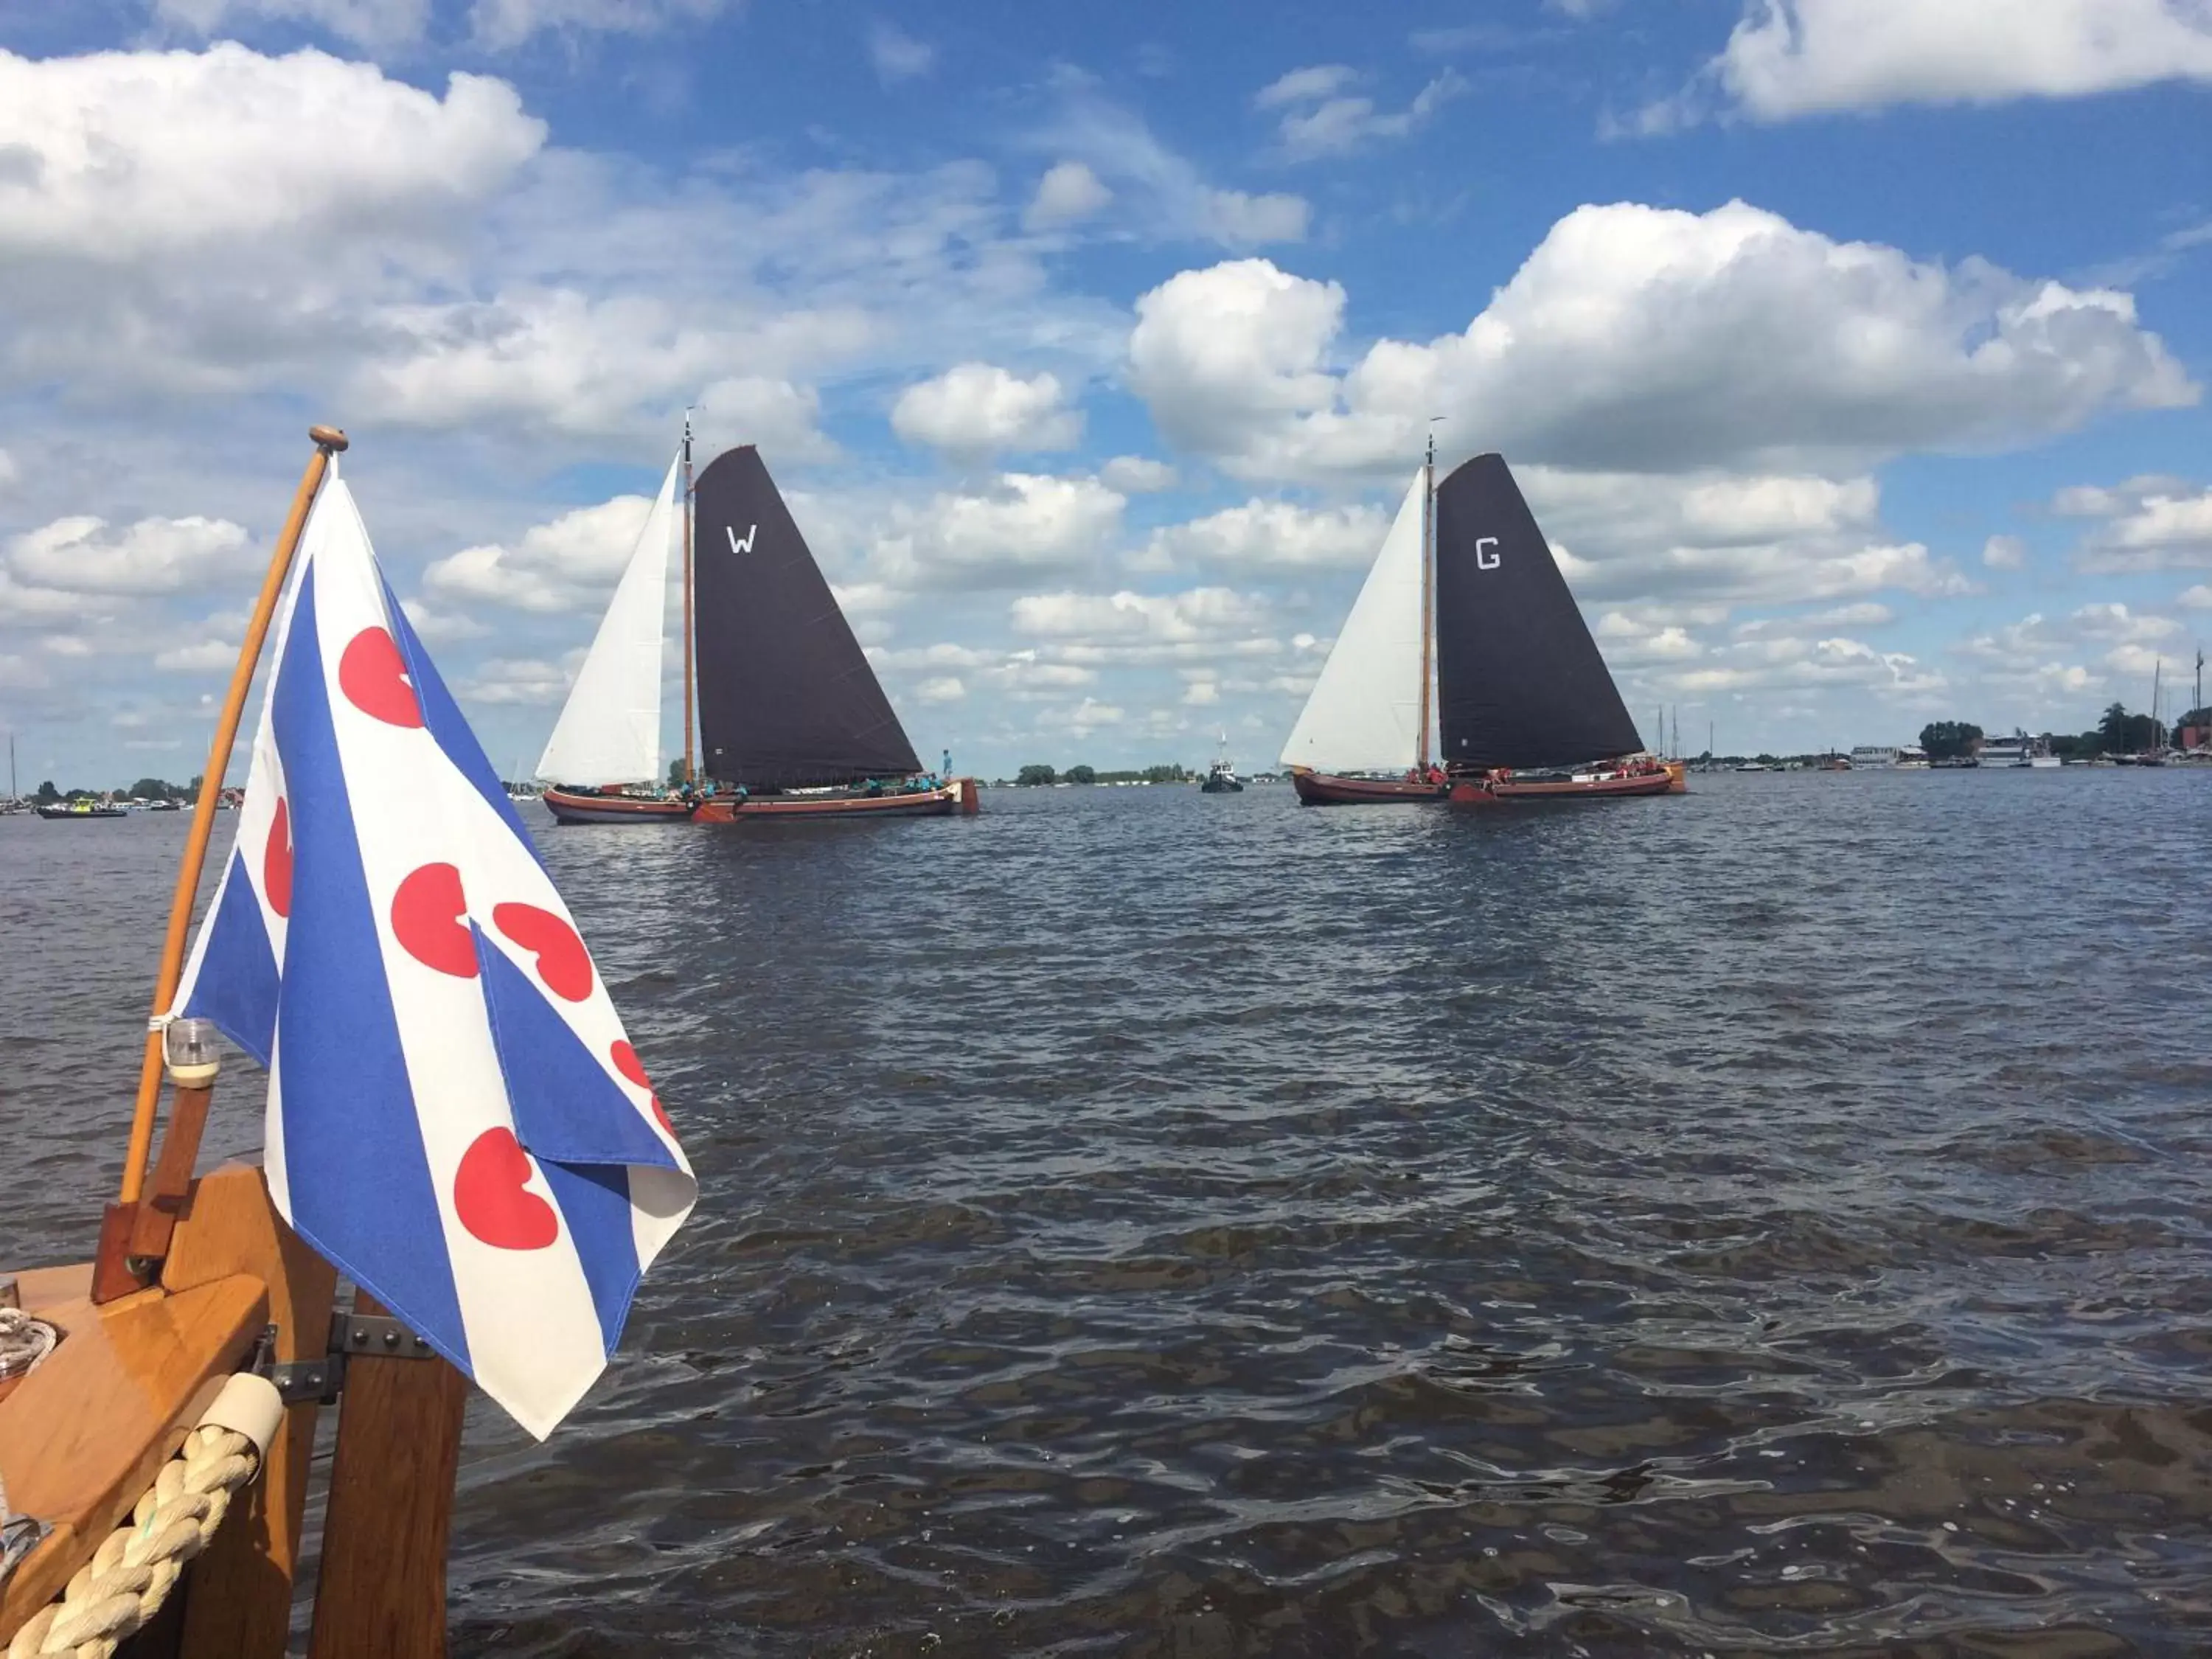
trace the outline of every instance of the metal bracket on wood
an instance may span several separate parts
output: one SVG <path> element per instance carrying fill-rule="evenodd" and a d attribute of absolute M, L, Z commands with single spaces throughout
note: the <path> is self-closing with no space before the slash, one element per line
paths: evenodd
<path fill-rule="evenodd" d="M 430 1346 L 397 1319 L 387 1316 L 368 1316 L 339 1312 L 333 1314 L 330 1346 L 333 1354 L 373 1354 L 378 1357 L 428 1358 L 436 1357 Z"/>
<path fill-rule="evenodd" d="M 438 1356 L 427 1342 L 392 1316 L 349 1314 L 340 1310 L 332 1315 L 327 1352 L 317 1358 L 281 1363 L 272 1359 L 273 1326 L 264 1332 L 249 1368 L 270 1379 L 287 1405 L 313 1401 L 326 1405 L 337 1403 L 343 1387 L 347 1361 L 352 1356 L 386 1358 L 434 1358 Z"/>

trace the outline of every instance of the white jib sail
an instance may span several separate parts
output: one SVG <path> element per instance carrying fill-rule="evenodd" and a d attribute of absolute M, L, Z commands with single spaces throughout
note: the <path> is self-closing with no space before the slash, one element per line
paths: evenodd
<path fill-rule="evenodd" d="M 1422 477 L 1417 473 L 1279 758 L 1283 764 L 1331 772 L 1399 771 L 1428 757 L 1416 756 L 1424 621 L 1422 613 L 1424 489 Z"/>
<path fill-rule="evenodd" d="M 662 660 L 669 557 L 678 517 L 674 502 L 681 457 L 672 465 L 537 768 L 537 776 L 548 781 L 588 785 L 661 781 L 661 717 Z"/>

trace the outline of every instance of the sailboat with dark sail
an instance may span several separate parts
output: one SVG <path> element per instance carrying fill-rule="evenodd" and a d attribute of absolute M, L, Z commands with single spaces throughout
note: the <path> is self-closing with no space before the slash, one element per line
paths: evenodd
<path fill-rule="evenodd" d="M 1469 805 L 1506 799 L 1681 793 L 1685 769 L 1644 753 L 1638 732 L 1548 546 L 1503 459 L 1493 453 L 1469 459 L 1435 487 L 1432 451 L 1401 507 L 1282 756 L 1304 804 L 1447 800 Z M 1432 751 L 1431 708 L 1439 748 Z"/>
<path fill-rule="evenodd" d="M 926 772 L 756 447 L 748 445 L 723 453 L 690 483 L 688 431 L 684 447 L 684 756 L 680 788 L 668 794 L 645 788 L 547 788 L 544 799 L 557 819 L 571 823 L 681 818 L 697 823 L 774 817 L 946 816 L 978 811 L 976 783 Z M 626 692 L 594 690 L 595 708 L 582 719 L 596 729 L 626 719 L 631 734 L 616 764 L 633 769 L 647 750 L 639 722 L 645 712 L 643 631 L 633 629 L 623 653 Z M 665 577 L 650 577 L 655 596 L 650 726 L 657 741 L 659 725 L 659 601 Z M 611 630 L 632 576 L 627 572 L 600 634 Z M 597 641 L 569 701 L 574 710 L 600 647 Z M 650 558 L 651 522 L 632 567 Z M 699 749 L 692 746 L 694 700 Z"/>

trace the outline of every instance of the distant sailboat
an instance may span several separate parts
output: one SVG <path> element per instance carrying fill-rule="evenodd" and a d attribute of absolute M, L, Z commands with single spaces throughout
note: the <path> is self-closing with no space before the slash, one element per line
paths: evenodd
<path fill-rule="evenodd" d="M 1470 459 L 1435 488 L 1432 453 L 1407 493 L 1282 757 L 1305 804 L 1531 799 L 1680 793 L 1685 769 L 1643 754 L 1639 736 L 1543 537 L 1502 458 L 1490 453 Z M 1434 699 L 1441 752 L 1431 750 L 1431 699 Z"/>
<path fill-rule="evenodd" d="M 542 776 L 579 767 L 597 791 L 548 787 L 543 799 L 560 821 L 596 823 L 682 818 L 698 823 L 765 817 L 941 816 L 978 810 L 975 781 L 927 775 L 756 448 L 748 445 L 720 454 L 690 485 L 689 433 L 539 767 Z M 620 781 L 659 773 L 659 669 L 667 544 L 678 470 L 684 473 L 685 753 L 681 788 L 674 794 Z M 696 698 L 701 765 L 694 766 L 691 733 Z M 594 676 L 604 647 L 607 670 Z"/>

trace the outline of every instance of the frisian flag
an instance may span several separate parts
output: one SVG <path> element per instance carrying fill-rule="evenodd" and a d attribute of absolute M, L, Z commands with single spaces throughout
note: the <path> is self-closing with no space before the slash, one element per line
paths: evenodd
<path fill-rule="evenodd" d="M 334 463 L 308 519 L 283 607 L 233 854 L 195 945 L 173 1013 L 209 1018 L 270 1070 L 264 1161 L 274 1203 L 300 1235 L 471 1377 L 534 1436 L 549 1434 L 606 1365 L 641 1274 L 692 1208 L 697 1185 L 586 947 L 505 791 L 382 576 L 356 507 Z"/>

